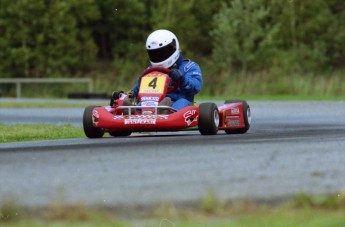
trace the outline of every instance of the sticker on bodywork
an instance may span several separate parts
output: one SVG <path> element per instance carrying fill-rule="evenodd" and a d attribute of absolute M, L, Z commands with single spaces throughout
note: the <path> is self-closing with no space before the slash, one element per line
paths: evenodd
<path fill-rule="evenodd" d="M 95 126 L 99 125 L 98 124 L 99 114 L 97 110 L 93 110 L 92 113 L 92 122 L 94 125 Z"/>
<path fill-rule="evenodd" d="M 229 123 L 229 127 L 235 127 L 240 126 L 240 120 L 230 120 Z"/>
<path fill-rule="evenodd" d="M 158 102 L 159 101 L 159 97 L 150 96 L 148 97 L 144 96 L 146 97 L 142 97 L 141 100 L 142 101 L 153 101 Z"/>
<path fill-rule="evenodd" d="M 185 121 L 189 127 L 194 121 L 197 121 L 197 111 L 195 110 L 190 110 L 186 112 L 185 112 L 183 116 L 184 116 Z"/>
<path fill-rule="evenodd" d="M 231 108 L 231 114 L 239 114 L 240 112 L 239 107 L 234 107 L 236 108 Z"/>
<path fill-rule="evenodd" d="M 125 119 L 124 124 L 128 125 L 129 124 L 145 124 L 149 125 L 156 124 L 156 119 Z"/>
<path fill-rule="evenodd" d="M 158 102 L 154 101 L 143 101 L 141 104 L 141 106 L 146 107 L 151 107 L 158 106 Z"/>

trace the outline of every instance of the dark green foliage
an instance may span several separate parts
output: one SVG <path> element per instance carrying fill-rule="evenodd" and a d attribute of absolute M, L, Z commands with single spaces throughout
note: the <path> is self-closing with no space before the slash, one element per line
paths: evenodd
<path fill-rule="evenodd" d="M 264 1 L 256 0 L 249 0 L 245 1 L 239 0 L 233 0 L 230 5 L 223 4 L 219 12 L 214 19 L 214 28 L 211 32 L 214 42 L 213 57 L 213 61 L 218 62 L 218 68 L 229 71 L 234 70 L 236 71 L 241 70 L 244 74 L 249 70 L 265 68 L 270 63 L 271 49 L 274 44 L 273 37 L 278 31 L 278 25 L 270 21 L 270 10 L 269 6 L 265 5 Z"/>
<path fill-rule="evenodd" d="M 213 61 L 218 62 L 217 67 L 226 71 L 230 70 L 248 72 L 246 71 L 268 70 L 274 68 L 279 68 L 286 72 L 314 72 L 318 70 L 326 70 L 332 67 L 344 67 L 345 55 L 343 49 L 345 42 L 345 5 L 344 1 L 336 0 L 331 1 L 317 0 L 298 1 L 292 0 L 281 1 L 273 0 L 269 1 L 257 0 L 233 0 L 228 4 L 224 4 L 214 19 L 214 27 L 211 34 L 214 42 Z"/>
<path fill-rule="evenodd" d="M 31 0 L 19 0 L 13 1 L 5 0 L 1 0 L 0 23 L 1 36 L 0 39 L 0 47 L 1 51 L 0 58 L 0 72 L 11 77 L 37 77 L 68 76 L 88 69 L 89 62 L 94 60 L 96 49 L 93 40 L 90 38 L 91 28 L 85 26 L 89 21 L 98 17 L 98 11 L 94 1 L 90 0 L 81 2 L 77 0 L 59 1 Z"/>
<path fill-rule="evenodd" d="M 101 17 L 88 26 L 93 30 L 94 40 L 98 47 L 98 55 L 100 59 L 107 60 L 111 60 L 118 57 L 122 58 L 129 55 L 135 55 L 139 53 L 138 49 L 143 49 L 145 44 L 143 42 L 147 36 L 145 31 L 148 25 L 145 6 L 143 2 L 139 0 L 118 1 L 108 0 L 96 0 Z M 139 45 L 142 48 L 138 48 Z"/>
<path fill-rule="evenodd" d="M 283 6 L 275 1 L 271 4 L 275 10 L 272 15 L 273 20 L 280 24 L 280 30 L 276 37 L 277 43 L 277 48 L 279 52 L 274 62 L 275 66 L 281 67 L 285 69 L 290 69 L 290 71 L 307 71 L 311 72 L 319 70 L 327 70 L 336 67 L 344 67 L 345 57 L 343 49 L 345 42 L 345 2 L 340 0 L 324 1 L 325 0 L 305 1 L 290 0 Z"/>

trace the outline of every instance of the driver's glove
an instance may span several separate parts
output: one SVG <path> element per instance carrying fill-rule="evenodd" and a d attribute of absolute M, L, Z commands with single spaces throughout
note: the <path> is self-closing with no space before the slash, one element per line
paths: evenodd
<path fill-rule="evenodd" d="M 131 99 L 135 98 L 134 92 L 131 90 L 127 92 L 128 98 Z"/>
<path fill-rule="evenodd" d="M 127 92 L 128 99 L 131 103 L 133 105 L 137 105 L 137 101 L 138 101 L 133 90 L 131 90 Z"/>
<path fill-rule="evenodd" d="M 183 76 L 182 72 L 178 69 L 174 68 L 172 68 L 169 74 L 169 75 L 172 79 L 174 81 L 180 80 Z"/>

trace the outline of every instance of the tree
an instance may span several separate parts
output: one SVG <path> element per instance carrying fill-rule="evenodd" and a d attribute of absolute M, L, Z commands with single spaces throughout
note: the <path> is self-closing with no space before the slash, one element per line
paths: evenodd
<path fill-rule="evenodd" d="M 102 60 L 107 60 L 107 61 L 118 58 L 125 58 L 128 56 L 135 56 L 144 50 L 145 44 L 143 44 L 146 34 L 145 30 L 148 25 L 145 6 L 145 3 L 139 0 L 118 1 L 108 0 L 97 0 L 97 2 L 101 16 L 98 20 L 91 24 L 95 41 L 99 49 L 98 57 Z"/>
<path fill-rule="evenodd" d="M 189 57 L 193 53 L 192 49 L 193 44 L 193 40 L 197 37 L 194 37 L 197 32 L 196 22 L 195 17 L 192 12 L 193 1 L 176 0 L 158 0 L 151 3 L 150 8 L 150 21 L 152 26 L 152 30 L 161 29 L 166 29 L 170 30 L 178 37 L 180 45 L 181 50 Z"/>
<path fill-rule="evenodd" d="M 265 5 L 263 0 L 234 0 L 229 5 L 224 3 L 219 12 L 214 19 L 214 28 L 211 33 L 214 45 L 212 60 L 213 65 L 219 69 L 219 71 L 242 71 L 243 74 L 246 74 L 248 70 L 257 70 L 266 66 L 270 61 L 269 57 L 274 47 L 273 37 L 278 32 L 278 25 L 274 24 L 270 21 L 270 10 L 269 6 Z"/>
<path fill-rule="evenodd" d="M 70 75 L 86 69 L 95 56 L 95 46 L 90 35 L 90 30 L 84 26 L 88 21 L 97 17 L 97 11 L 93 0 L 86 0 L 81 3 L 77 0 L 63 1 L 27 0 L 21 0 L 11 1 L 1 0 L 0 23 L 0 28 L 1 32 L 0 43 L 1 52 L 0 57 L 0 69 L 6 76 L 15 77 L 42 77 Z"/>
<path fill-rule="evenodd" d="M 314 72 L 341 66 L 345 60 L 345 55 L 341 48 L 345 45 L 345 2 L 341 0 L 333 0 L 329 1 L 319 0 L 306 0 L 302 1 L 290 0 L 286 0 L 282 5 L 282 1 L 271 0 L 270 5 L 273 10 L 272 19 L 281 25 L 279 31 L 275 36 L 276 43 L 279 50 L 273 63 L 275 68 L 280 68 L 285 71 L 290 72 Z"/>
<path fill-rule="evenodd" d="M 192 7 L 191 11 L 186 15 L 187 17 L 191 15 L 195 18 L 195 25 L 196 29 L 191 33 L 187 33 L 190 41 L 191 47 L 196 56 L 201 56 L 207 59 L 211 55 L 213 47 L 212 40 L 211 35 L 210 37 L 210 32 L 213 28 L 214 24 L 212 19 L 215 14 L 217 14 L 222 5 L 224 1 L 205 0 L 199 1 L 201 0 L 195 0 Z"/>

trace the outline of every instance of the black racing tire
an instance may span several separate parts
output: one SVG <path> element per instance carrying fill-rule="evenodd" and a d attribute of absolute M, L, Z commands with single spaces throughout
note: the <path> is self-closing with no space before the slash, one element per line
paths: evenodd
<path fill-rule="evenodd" d="M 199 130 L 202 135 L 216 135 L 218 131 L 219 123 L 219 114 L 218 109 L 216 104 L 212 103 L 201 103 L 199 106 L 199 115 L 198 126 Z"/>
<path fill-rule="evenodd" d="M 130 136 L 132 132 L 130 131 L 110 131 L 109 134 L 114 137 L 123 137 Z"/>
<path fill-rule="evenodd" d="M 249 130 L 251 121 L 251 116 L 250 107 L 246 101 L 244 100 L 226 100 L 224 103 L 224 104 L 228 104 L 242 102 L 243 110 L 243 114 L 245 126 L 244 128 L 238 129 L 225 130 L 226 133 L 229 134 L 243 134 L 247 132 Z"/>
<path fill-rule="evenodd" d="M 83 116 L 83 127 L 85 135 L 89 138 L 99 138 L 103 137 L 104 133 L 104 131 L 100 128 L 94 127 L 92 117 L 93 113 L 92 113 L 94 108 L 98 106 L 89 106 L 85 108 Z"/>

